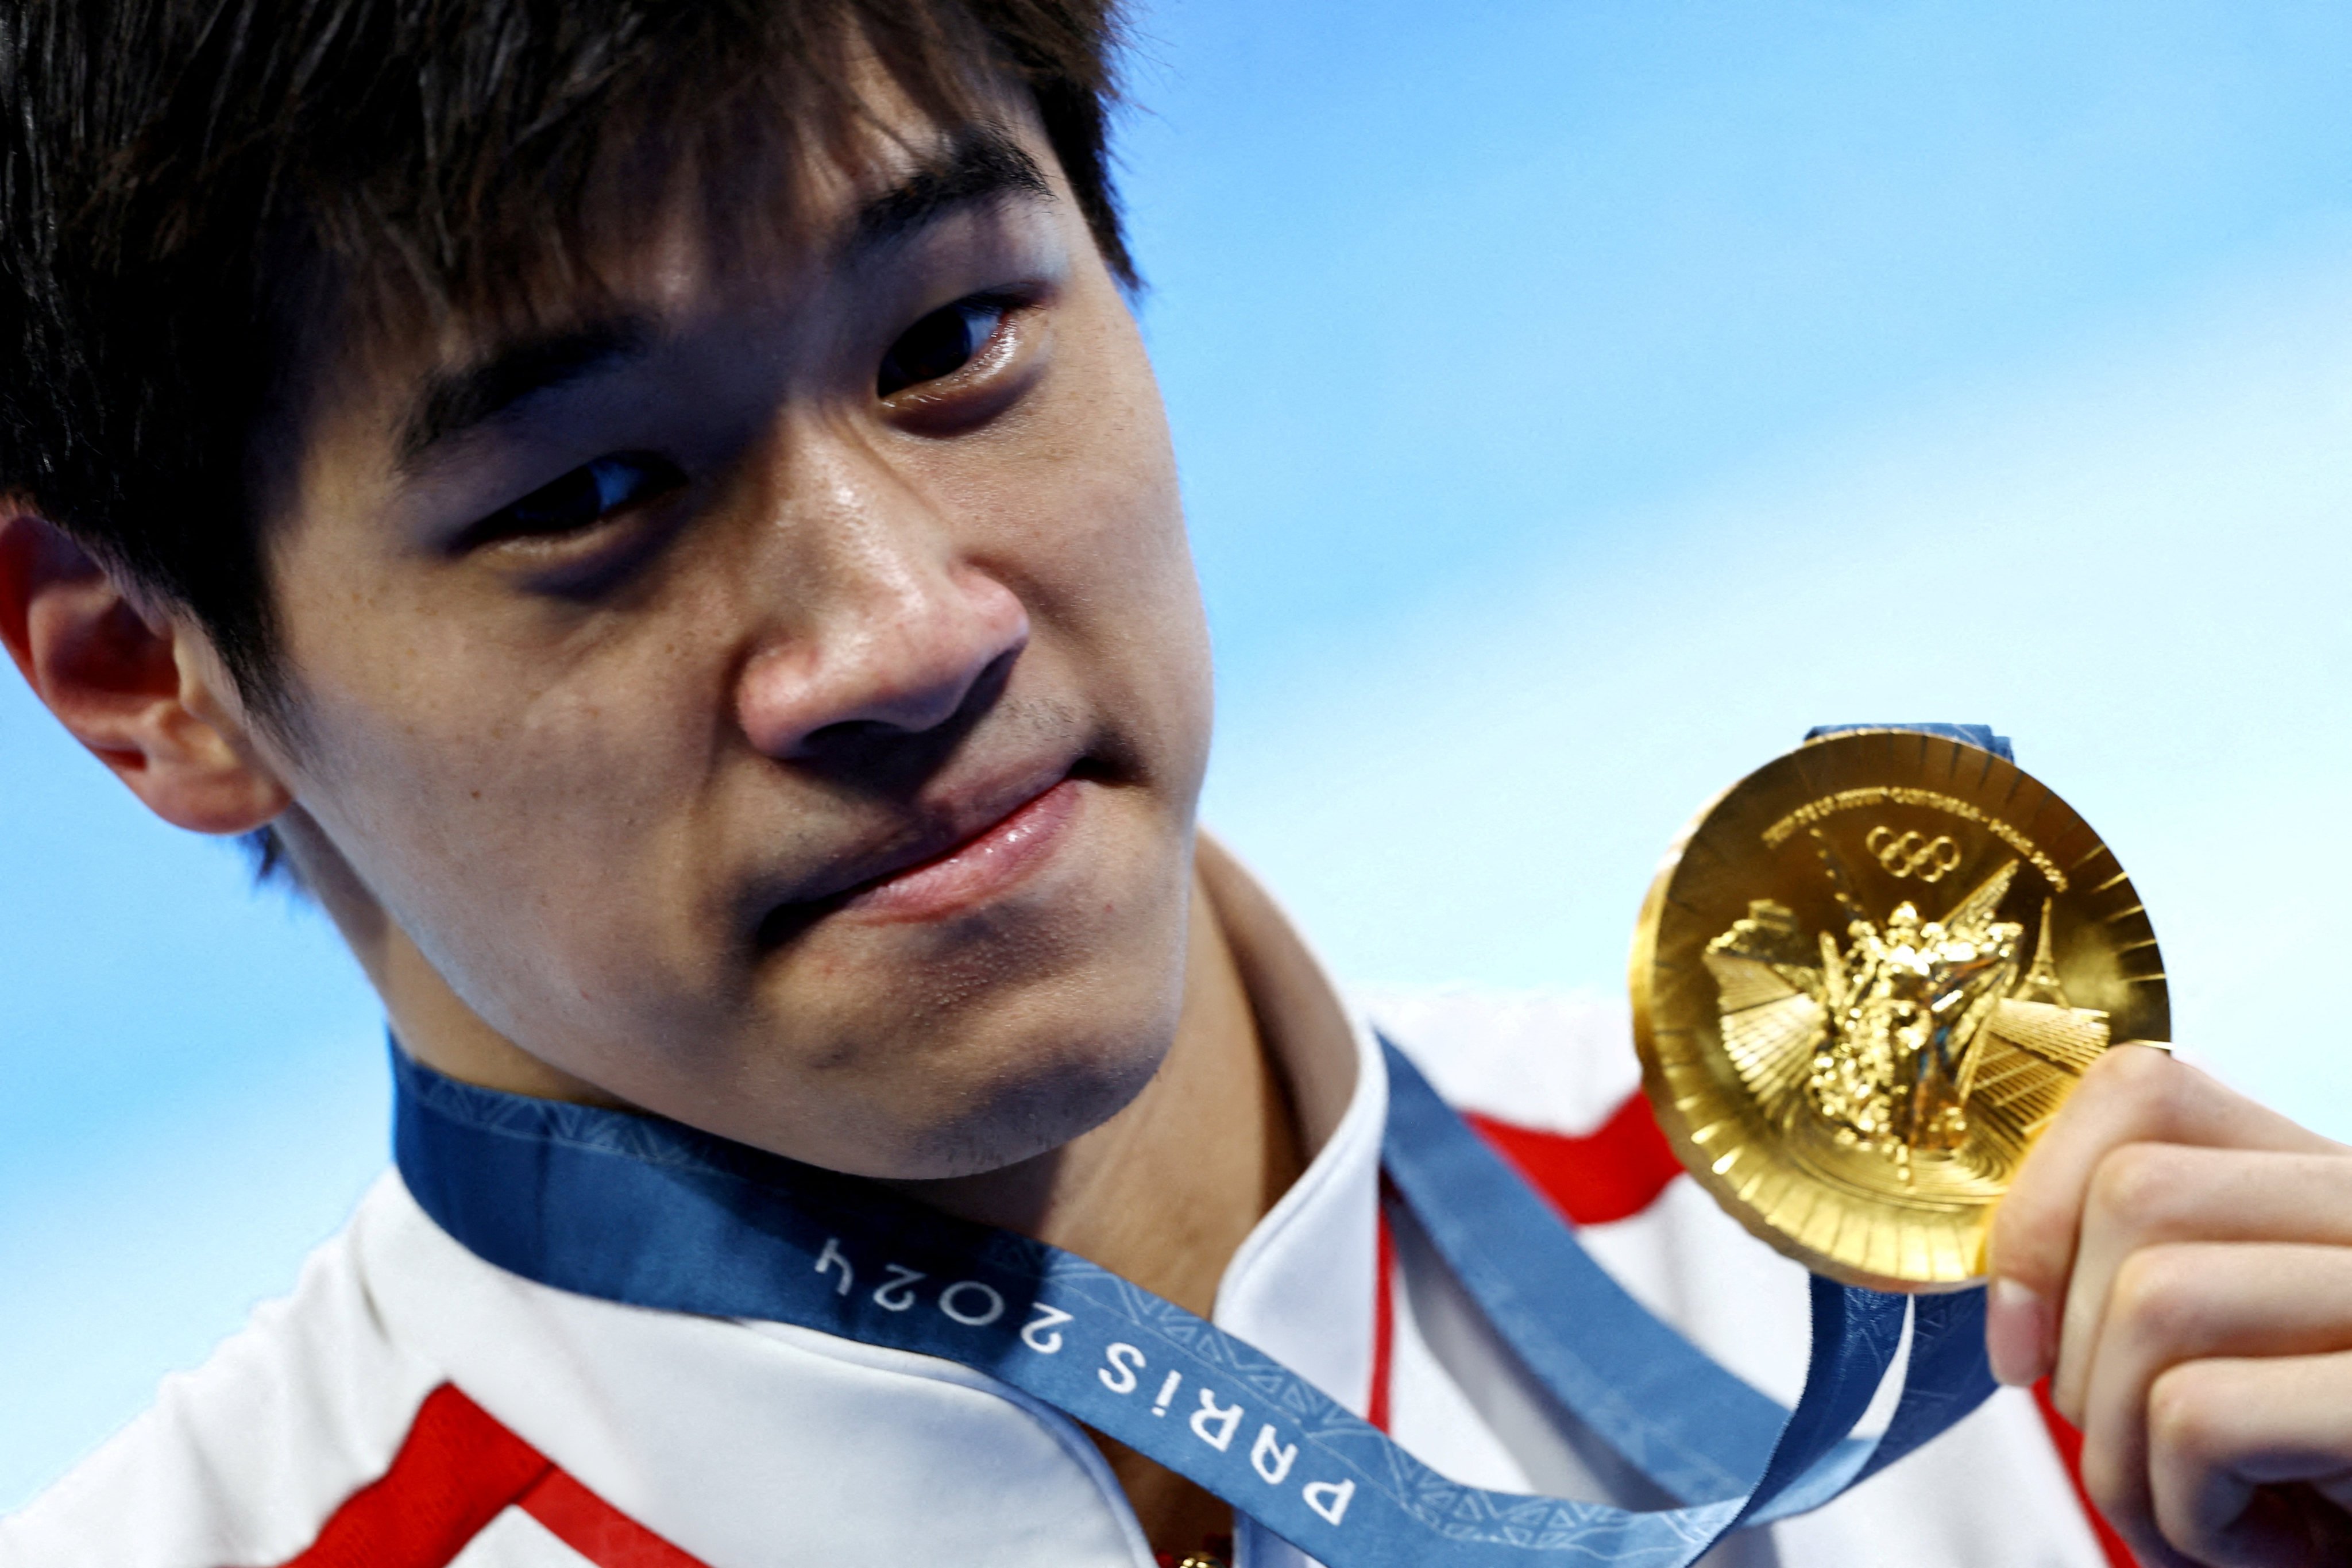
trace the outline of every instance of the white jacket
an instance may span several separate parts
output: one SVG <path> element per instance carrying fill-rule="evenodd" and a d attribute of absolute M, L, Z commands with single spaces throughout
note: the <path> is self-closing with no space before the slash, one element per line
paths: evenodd
<path fill-rule="evenodd" d="M 198 1371 L 167 1379 L 153 1407 L 0 1530 L 4 1568 L 761 1568 L 957 1564 L 961 1568 L 1150 1568 L 1153 1558 L 1117 1484 L 1085 1434 L 1054 1410 L 963 1366 L 773 1323 L 715 1320 L 612 1304 L 536 1285 L 480 1262 L 437 1228 L 387 1173 L 342 1232 L 310 1258 L 291 1297 L 267 1306 Z M 1803 1273 L 1747 1236 L 1673 1166 L 1642 1106 L 1623 1007 L 1575 997 L 1449 993 L 1363 998 L 1350 1061 L 1286 1062 L 1314 1155 L 1306 1174 L 1253 1232 L 1223 1276 L 1214 1318 L 1363 1414 L 1381 1405 L 1397 1439 L 1440 1471 L 1480 1487 L 1658 1505 L 1524 1377 L 1403 1217 L 1382 1242 L 1378 1160 L 1387 1091 L 1372 1020 L 1516 1154 L 1585 1226 L 1589 1248 L 1629 1289 L 1732 1370 L 1785 1403 L 1798 1396 L 1808 1342 Z M 1949 1433 L 1816 1513 L 1727 1541 L 1707 1563 L 1903 1568 L 2104 1568 L 2105 1557 L 2032 1398 L 2006 1390 Z M 1236 1568 L 1301 1568 L 1297 1552 L 1244 1523 Z"/>

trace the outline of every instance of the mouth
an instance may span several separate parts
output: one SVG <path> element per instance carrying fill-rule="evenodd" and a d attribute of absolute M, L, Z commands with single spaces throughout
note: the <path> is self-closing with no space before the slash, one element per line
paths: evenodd
<path fill-rule="evenodd" d="M 963 809 L 942 809 L 940 826 L 870 857 L 851 859 L 825 879 L 834 885 L 801 894 L 773 907 L 760 921 L 758 938 L 761 948 L 771 951 L 824 918 L 840 916 L 868 924 L 936 921 L 981 905 L 1010 889 L 1052 857 L 1083 807 L 1082 790 L 1090 772 L 1083 762 L 1041 782 L 977 794 Z"/>

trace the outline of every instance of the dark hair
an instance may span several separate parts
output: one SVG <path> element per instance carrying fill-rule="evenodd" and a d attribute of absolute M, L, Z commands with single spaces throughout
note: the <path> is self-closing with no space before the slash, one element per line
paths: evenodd
<path fill-rule="evenodd" d="M 1110 267 L 1132 283 L 1105 153 L 1117 35 L 1116 0 L 10 0 L 0 11 L 0 482 L 110 563 L 205 626 L 247 700 L 267 718 L 278 701 L 257 441 L 285 391 L 306 326 L 397 298 L 443 310 L 510 306 L 550 269 L 579 268 L 646 206 L 647 180 L 694 181 L 706 219 L 723 225 L 747 160 L 770 159 L 784 187 L 812 147 L 839 149 L 867 110 L 850 86 L 855 62 L 870 58 L 923 112 L 955 124 L 1024 86 Z"/>

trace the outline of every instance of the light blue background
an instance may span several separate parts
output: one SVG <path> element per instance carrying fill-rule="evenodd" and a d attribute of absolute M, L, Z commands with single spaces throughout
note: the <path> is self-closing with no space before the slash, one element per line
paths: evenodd
<path fill-rule="evenodd" d="M 1657 854 L 1699 801 L 1823 720 L 1989 720 L 2119 848 L 2158 919 L 2183 1041 L 2213 1068 L 2329 1131 L 2352 1137 L 2352 1058 L 2335 1003 L 2351 855 L 2343 816 L 2352 457 L 2352 11 L 2329 4 L 1511 0 L 1440 4 L 1166 0 L 1146 16 L 1124 154 L 1152 341 L 1174 420 L 1222 664 L 1223 734 L 1208 816 L 1282 893 L 1345 977 L 1617 988 L 1633 914 Z M 386 1098 L 371 999 L 318 918 L 247 890 L 235 855 L 154 826 L 6 679 L 0 696 L 0 1509 L 27 1497 L 290 1279 L 382 1163 Z"/>

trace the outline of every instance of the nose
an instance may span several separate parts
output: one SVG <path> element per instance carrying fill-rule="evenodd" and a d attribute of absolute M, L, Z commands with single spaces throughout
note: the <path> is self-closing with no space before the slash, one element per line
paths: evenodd
<path fill-rule="evenodd" d="M 754 747 L 777 759 L 811 759 L 835 742 L 865 741 L 933 731 L 961 713 L 982 682 L 1000 677 L 1027 643 L 1032 631 L 1025 607 L 1009 585 L 961 553 L 949 522 L 887 470 L 871 464 L 845 461 L 782 518 L 785 562 L 802 613 L 745 663 L 735 695 L 739 723 Z"/>

